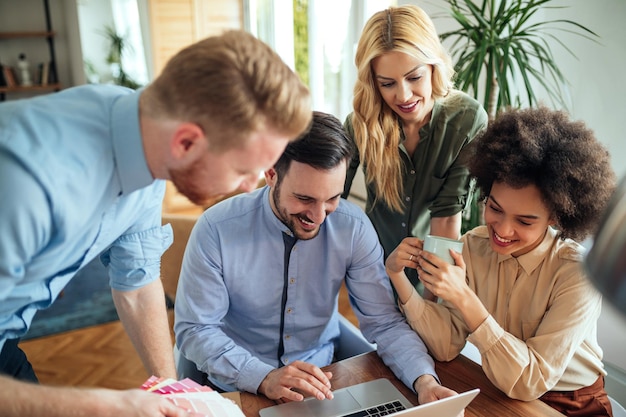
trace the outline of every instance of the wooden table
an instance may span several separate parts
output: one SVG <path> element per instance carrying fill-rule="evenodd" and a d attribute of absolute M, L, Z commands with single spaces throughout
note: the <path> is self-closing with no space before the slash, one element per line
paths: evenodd
<path fill-rule="evenodd" d="M 461 355 L 456 359 L 450 362 L 436 362 L 436 370 L 441 380 L 442 384 L 458 392 L 463 392 L 477 387 L 481 389 L 481 393 L 472 401 L 465 411 L 465 417 L 522 417 L 535 416 L 550 417 L 563 415 L 539 400 L 526 402 L 510 399 L 493 385 L 487 378 L 479 365 Z M 399 380 L 394 375 L 378 356 L 376 352 L 370 352 L 332 364 L 322 369 L 333 372 L 332 385 L 334 389 L 340 388 L 379 378 L 387 378 L 413 403 L 417 406 L 417 396 Z M 263 396 L 246 393 L 241 393 L 241 403 L 244 414 L 248 417 L 258 417 L 260 409 L 277 404 Z"/>

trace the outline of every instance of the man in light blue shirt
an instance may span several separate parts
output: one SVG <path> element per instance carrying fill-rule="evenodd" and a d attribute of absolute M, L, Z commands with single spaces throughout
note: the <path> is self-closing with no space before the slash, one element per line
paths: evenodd
<path fill-rule="evenodd" d="M 312 119 L 308 90 L 282 60 L 266 45 L 244 31 L 233 31 L 198 42 L 179 52 L 151 85 L 138 92 L 115 86 L 83 86 L 31 99 L 0 103 L 0 231 L 0 375 L 0 409 L 3 416 L 27 416 L 106 415 L 179 417 L 187 414 L 165 399 L 136 390 L 126 391 L 54 389 L 16 381 L 37 379 L 17 342 L 26 333 L 36 311 L 50 306 L 75 273 L 98 255 L 108 268 L 113 296 L 120 317 L 149 374 L 176 378 L 163 288 L 160 279 L 160 257 L 172 240 L 171 226 L 161 227 L 161 209 L 166 179 L 172 181 L 180 191 L 196 203 L 237 189 L 248 191 L 256 187 L 260 171 L 273 165 L 288 142 L 301 134 Z"/>
<path fill-rule="evenodd" d="M 269 186 L 246 195 L 236 196 L 211 207 L 198 220 L 188 241 L 177 292 L 175 323 L 176 342 L 183 355 L 197 365 L 215 385 L 227 390 L 237 389 L 262 394 L 272 399 L 302 400 L 305 393 L 319 399 L 332 398 L 329 376 L 319 368 L 331 363 L 339 336 L 338 296 L 341 285 L 345 281 L 355 313 L 366 338 L 377 345 L 380 357 L 406 385 L 417 390 L 419 403 L 429 402 L 455 393 L 437 383 L 433 361 L 420 338 L 411 330 L 396 306 L 383 261 L 383 251 L 373 227 L 361 209 L 341 198 L 347 165 L 354 150 L 339 121 L 333 116 L 316 112 L 309 132 L 301 139 L 288 145 L 278 162 L 264 174 Z"/>

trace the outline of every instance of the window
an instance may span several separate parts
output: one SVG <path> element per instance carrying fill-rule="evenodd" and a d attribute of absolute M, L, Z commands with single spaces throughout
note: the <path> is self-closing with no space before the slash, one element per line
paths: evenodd
<path fill-rule="evenodd" d="M 333 114 L 343 121 L 352 110 L 352 93 L 356 76 L 356 70 L 354 66 L 354 54 L 363 25 L 372 14 L 396 2 L 389 0 L 247 0 L 244 7 L 247 12 L 246 21 L 246 29 L 273 47 L 288 65 L 299 73 L 311 90 L 314 109 Z M 303 47 L 308 50 L 308 59 L 297 59 Z M 302 8 L 307 15 L 305 31 L 303 30 Z M 309 68 L 302 69 L 297 67 L 300 62 L 305 62 Z"/>

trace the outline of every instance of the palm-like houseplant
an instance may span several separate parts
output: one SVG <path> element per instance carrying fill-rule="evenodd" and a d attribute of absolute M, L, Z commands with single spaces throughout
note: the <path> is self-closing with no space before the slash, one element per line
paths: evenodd
<path fill-rule="evenodd" d="M 552 102 L 563 108 L 568 107 L 562 95 L 567 82 L 552 53 L 552 45 L 560 45 L 573 56 L 575 55 L 558 35 L 563 32 L 575 34 L 594 41 L 599 35 L 579 23 L 566 19 L 541 20 L 539 12 L 546 9 L 559 9 L 564 7 L 548 5 L 554 0 L 446 0 L 452 16 L 461 28 L 440 34 L 442 40 L 450 42 L 450 51 L 455 63 L 457 87 L 471 94 L 482 103 L 492 120 L 500 109 L 510 106 L 521 105 L 523 95 L 530 106 L 538 103 L 536 87 L 545 90 Z M 469 215 L 464 220 L 463 230 L 470 229 L 480 223 L 477 196 L 475 191 Z"/>
<path fill-rule="evenodd" d="M 141 85 L 131 78 L 122 66 L 122 56 L 128 52 L 132 52 L 132 47 L 128 42 L 126 36 L 119 34 L 113 26 L 105 26 L 103 34 L 109 41 L 109 49 L 106 60 L 111 67 L 115 84 L 134 89 L 141 87 Z"/>

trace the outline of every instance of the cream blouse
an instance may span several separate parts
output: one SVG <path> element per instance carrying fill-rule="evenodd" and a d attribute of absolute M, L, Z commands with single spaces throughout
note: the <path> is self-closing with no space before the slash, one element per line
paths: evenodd
<path fill-rule="evenodd" d="M 414 292 L 406 304 L 401 306 L 411 327 L 419 334 L 436 360 L 447 361 L 457 357 L 465 344 L 466 338 L 479 349 L 482 359 L 482 367 L 490 381 L 510 397 L 522 400 L 536 399 L 548 391 L 570 391 L 591 385 L 601 375 L 606 375 L 602 362 L 602 351 L 597 342 L 597 323 L 601 308 L 601 296 L 585 277 L 582 265 L 582 247 L 573 241 L 559 239 L 555 230 L 550 228 L 541 244 L 529 253 L 516 258 L 498 254 L 491 249 L 487 228 L 481 226 L 463 235 L 463 257 L 467 266 L 467 283 L 483 303 L 490 315 L 471 335 L 459 312 L 445 301 L 439 304 L 424 300 Z"/>

